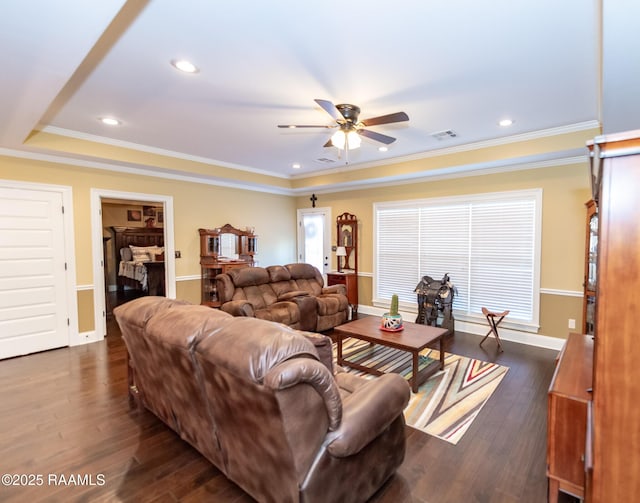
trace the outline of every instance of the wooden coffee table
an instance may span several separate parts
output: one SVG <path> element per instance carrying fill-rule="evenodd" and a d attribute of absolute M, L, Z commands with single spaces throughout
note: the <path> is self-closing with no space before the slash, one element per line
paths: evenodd
<path fill-rule="evenodd" d="M 447 329 L 425 325 L 404 322 L 404 330 L 397 332 L 388 332 L 380 329 L 381 321 L 380 317 L 369 316 L 335 327 L 333 332 L 337 339 L 337 365 L 343 365 L 376 375 L 381 375 L 385 373 L 376 369 L 345 360 L 342 353 L 344 339 L 353 338 L 411 353 L 412 357 L 412 375 L 410 382 L 413 392 L 417 393 L 419 387 L 426 379 L 437 371 L 444 369 L 444 351 L 443 344 L 444 336 L 449 333 Z M 430 363 L 423 369 L 419 371 L 419 353 L 434 341 L 439 341 L 440 358 Z"/>

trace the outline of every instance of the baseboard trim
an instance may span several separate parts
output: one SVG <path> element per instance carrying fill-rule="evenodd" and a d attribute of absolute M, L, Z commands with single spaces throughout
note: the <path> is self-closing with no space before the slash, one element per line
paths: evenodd
<path fill-rule="evenodd" d="M 565 339 L 536 334 L 505 328 L 500 328 L 499 333 L 502 340 L 560 351 L 564 345 Z M 488 325 L 465 321 L 455 320 L 455 330 L 484 337 L 488 330 Z M 384 310 L 372 306 L 358 305 L 358 313 L 380 316 L 384 313 Z M 400 312 L 404 319 L 413 321 L 416 315 L 415 313 Z"/>

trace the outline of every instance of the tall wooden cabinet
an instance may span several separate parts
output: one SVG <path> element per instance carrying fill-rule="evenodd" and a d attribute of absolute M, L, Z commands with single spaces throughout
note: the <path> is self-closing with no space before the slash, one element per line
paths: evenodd
<path fill-rule="evenodd" d="M 588 462 L 586 501 L 593 503 L 636 501 L 640 494 L 640 225 L 640 130 L 626 133 L 599 137 L 589 144 L 592 159 L 598 209 L 598 245 L 594 345 L 593 390 L 592 412 L 589 426 L 590 436 L 587 446 L 593 448 L 586 456 Z"/>
<path fill-rule="evenodd" d="M 327 274 L 327 286 L 339 284 L 345 285 L 353 319 L 357 318 L 358 301 L 358 221 L 355 215 L 345 212 L 337 217 L 336 222 L 336 230 L 337 244 L 336 249 L 337 271 L 331 272 Z"/>
<path fill-rule="evenodd" d="M 199 229 L 200 240 L 201 290 L 201 304 L 215 307 L 219 306 L 217 295 L 215 278 L 219 274 L 225 273 L 229 270 L 236 268 L 249 267 L 254 265 L 254 258 L 257 253 L 257 237 L 252 229 L 241 230 L 227 224 L 225 226 L 212 229 Z"/>

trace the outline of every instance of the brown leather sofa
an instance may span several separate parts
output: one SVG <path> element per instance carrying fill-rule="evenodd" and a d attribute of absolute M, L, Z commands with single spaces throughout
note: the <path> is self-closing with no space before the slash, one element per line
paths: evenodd
<path fill-rule="evenodd" d="M 321 363 L 316 347 L 331 348 L 329 338 L 319 334 L 306 334 L 283 325 L 253 318 L 237 318 L 220 311 L 160 297 L 142 297 L 113 309 L 130 356 L 130 390 L 141 403 L 198 450 L 229 478 L 259 502 L 362 502 L 370 498 L 393 474 L 405 457 L 405 425 L 403 412 L 410 395 L 408 383 L 395 373 L 368 380 L 342 371 L 332 373 L 331 360 Z"/>
<path fill-rule="evenodd" d="M 266 268 L 257 267 L 233 269 L 226 273 L 217 276 L 216 281 L 217 294 L 222 310 L 234 316 L 248 316 L 278 322 L 300 330 L 322 332 L 344 323 L 348 317 L 349 307 L 344 284 L 325 287 L 322 275 L 313 265 L 302 263 L 284 265 L 273 265 Z"/>

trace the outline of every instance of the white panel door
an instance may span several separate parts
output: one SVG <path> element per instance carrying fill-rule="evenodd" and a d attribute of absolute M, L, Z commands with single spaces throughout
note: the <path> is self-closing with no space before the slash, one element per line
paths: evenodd
<path fill-rule="evenodd" d="M 66 280 L 63 202 L 61 192 L 0 187 L 0 359 L 69 345 L 68 309 L 66 291 Z"/>
<path fill-rule="evenodd" d="M 331 230 L 329 226 L 331 215 L 330 208 L 315 208 L 311 209 L 298 209 L 298 262 L 302 262 L 312 264 L 324 275 L 328 272 L 329 266 L 329 256 L 331 248 Z"/>

